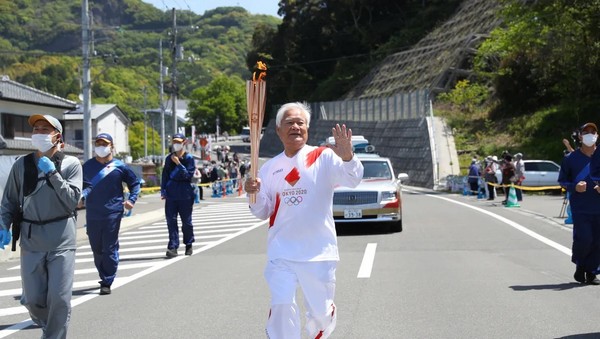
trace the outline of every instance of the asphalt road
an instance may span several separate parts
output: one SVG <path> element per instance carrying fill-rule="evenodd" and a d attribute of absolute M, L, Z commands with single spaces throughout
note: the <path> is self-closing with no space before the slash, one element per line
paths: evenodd
<path fill-rule="evenodd" d="M 389 233 L 383 228 L 365 224 L 339 227 L 338 231 L 341 260 L 338 266 L 336 300 L 339 321 L 332 338 L 356 339 L 380 338 L 600 338 L 598 322 L 600 286 L 584 286 L 574 283 L 572 276 L 574 268 L 570 261 L 571 228 L 559 216 L 563 198 L 557 196 L 526 196 L 520 208 L 508 208 L 472 197 L 441 193 L 407 187 L 403 193 L 404 232 Z M 165 228 L 163 219 L 128 228 L 121 234 L 123 267 L 111 295 L 99 297 L 95 274 L 84 240 L 79 248 L 73 310 L 69 338 L 264 338 L 264 326 L 268 313 L 268 291 L 262 275 L 265 263 L 266 228 L 264 222 L 255 219 L 248 213 L 245 199 L 232 197 L 227 199 L 209 199 L 197 206 L 194 216 L 197 238 L 194 256 L 164 260 Z M 27 325 L 27 313 L 18 313 L 18 282 L 10 279 L 19 273 L 14 262 L 0 263 L 0 338 L 10 334 L 9 338 L 39 338 L 40 330 L 35 328 L 17 329 Z M 149 210 L 161 210 L 159 200 L 155 205 L 148 203 Z"/>

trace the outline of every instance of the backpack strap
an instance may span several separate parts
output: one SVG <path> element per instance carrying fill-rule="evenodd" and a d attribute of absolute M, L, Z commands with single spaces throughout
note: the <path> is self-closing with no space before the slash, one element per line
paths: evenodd
<path fill-rule="evenodd" d="M 37 186 L 38 180 L 38 172 L 37 167 L 35 163 L 34 153 L 28 153 L 24 158 L 24 166 L 23 187 L 21 199 L 21 206 L 23 205 L 23 201 L 25 196 L 32 194 Z M 16 251 L 16 246 L 18 241 L 20 237 L 21 229 L 21 225 L 23 218 L 22 206 L 13 218 L 12 223 L 12 232 L 13 234 L 11 251 Z"/>
<path fill-rule="evenodd" d="M 38 170 L 36 164 L 35 165 L 34 153 L 29 153 L 24 158 L 24 169 L 23 192 L 23 197 L 30 195 L 34 191 L 37 186 L 38 180 Z"/>

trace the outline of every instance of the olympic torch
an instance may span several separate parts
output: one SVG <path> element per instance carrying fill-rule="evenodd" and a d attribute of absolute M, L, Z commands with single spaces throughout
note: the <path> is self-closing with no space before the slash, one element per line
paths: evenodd
<path fill-rule="evenodd" d="M 252 80 L 246 81 L 247 108 L 250 131 L 250 138 L 251 170 L 250 174 L 252 178 L 257 178 L 260 141 L 264 115 L 266 99 L 266 82 L 265 80 L 267 67 L 263 62 L 258 61 L 256 66 L 257 70 L 253 73 Z M 256 203 L 256 194 L 249 194 L 250 203 Z"/>

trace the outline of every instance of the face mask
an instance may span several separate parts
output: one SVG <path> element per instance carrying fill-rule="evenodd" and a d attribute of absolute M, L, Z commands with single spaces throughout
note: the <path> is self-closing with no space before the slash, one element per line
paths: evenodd
<path fill-rule="evenodd" d="M 103 158 L 107 156 L 111 153 L 111 147 L 109 146 L 96 146 L 94 150 L 97 156 Z"/>
<path fill-rule="evenodd" d="M 583 144 L 589 147 L 593 146 L 596 143 L 597 139 L 597 134 L 586 134 L 582 136 L 582 140 Z"/>
<path fill-rule="evenodd" d="M 183 144 L 182 144 L 177 143 L 173 144 L 173 150 L 176 152 L 178 152 L 182 150 L 183 148 Z"/>
<path fill-rule="evenodd" d="M 32 145 L 41 152 L 43 153 L 49 150 L 55 145 L 52 141 L 53 135 L 49 134 L 33 134 L 31 137 Z"/>

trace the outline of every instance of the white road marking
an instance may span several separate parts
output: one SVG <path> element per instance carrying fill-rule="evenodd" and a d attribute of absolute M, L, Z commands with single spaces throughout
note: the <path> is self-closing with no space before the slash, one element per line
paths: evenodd
<path fill-rule="evenodd" d="M 156 262 L 150 267 L 131 276 L 121 278 L 117 277 L 111 287 L 113 290 L 161 269 L 186 258 L 187 256 L 180 255 L 180 256 L 167 260 Z M 215 241 L 194 251 L 193 256 L 208 250 L 257 228 L 265 225 L 268 221 L 260 220 L 253 225 Z M 4 338 L 20 331 L 34 324 L 30 318 L 0 330 L 0 338 Z M 77 298 L 73 298 L 71 302 L 72 308 L 91 300 L 99 296 L 94 290 L 90 293 Z M 0 309 L 0 317 L 10 315 L 23 314 L 28 312 L 26 308 L 22 306 Z M 147 255 L 139 254 L 131 257 L 142 257 L 155 255 L 155 253 L 151 253 Z M 76 263 L 80 261 L 94 261 L 90 258 L 91 260 L 86 259 L 80 260 L 76 260 Z M 97 286 L 97 280 L 93 282 Z M 126 255 L 119 258 L 129 257 Z M 164 255 L 164 251 L 159 254 Z M 82 282 L 84 285 L 88 282 Z"/>
<path fill-rule="evenodd" d="M 377 246 L 377 243 L 368 243 L 365 249 L 364 255 L 358 272 L 357 278 L 370 278 Z"/>
<path fill-rule="evenodd" d="M 448 198 L 440 196 L 429 194 L 425 194 L 427 196 L 443 200 L 466 207 L 487 215 L 500 221 L 514 228 L 539 241 L 569 256 L 573 255 L 570 249 L 541 235 L 517 223 L 506 218 L 484 209 L 461 202 Z"/>

